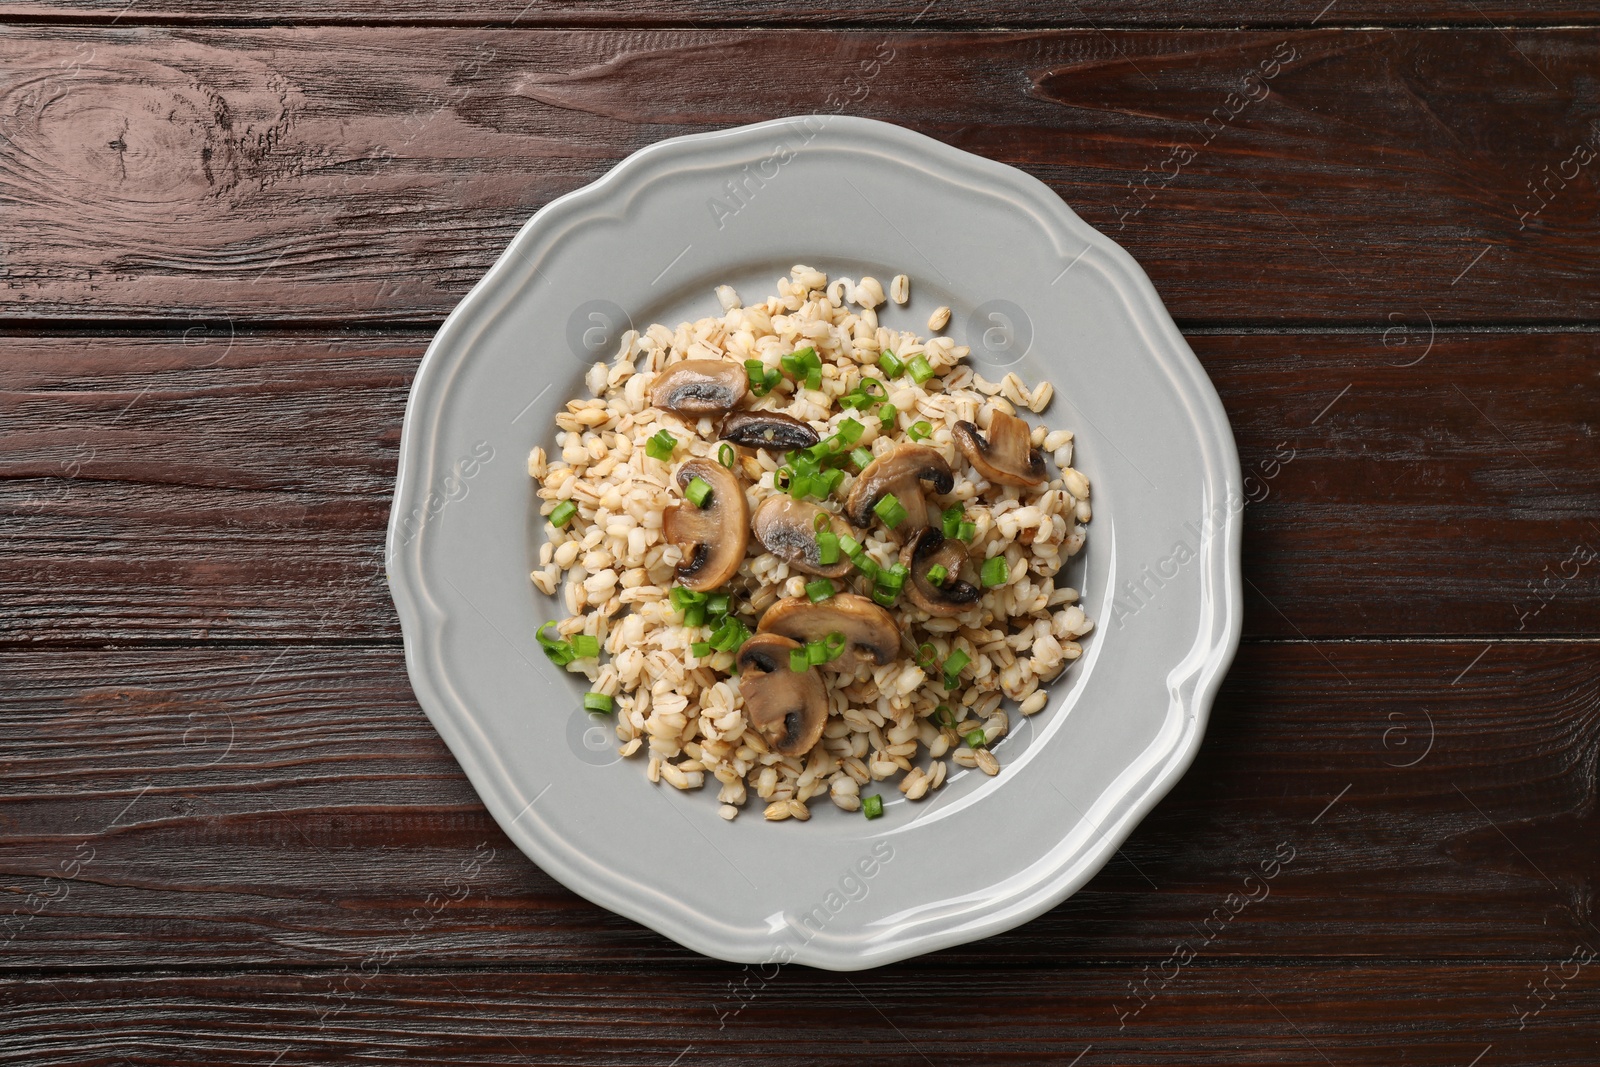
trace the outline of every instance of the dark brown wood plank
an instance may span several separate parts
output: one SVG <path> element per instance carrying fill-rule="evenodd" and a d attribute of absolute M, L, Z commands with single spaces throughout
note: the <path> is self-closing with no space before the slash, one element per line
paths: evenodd
<path fill-rule="evenodd" d="M 850 0 L 824 5 L 779 4 L 771 0 L 623 0 L 556 3 L 551 0 L 357 0 L 334 9 L 310 0 L 228 3 L 223 0 L 164 0 L 131 8 L 124 0 L 62 0 L 56 3 L 10 0 L 0 5 L 0 18 L 101 22 L 130 25 L 154 22 L 345 24 L 397 24 L 434 22 L 494 26 L 711 26 L 719 24 L 788 24 L 938 28 L 1134 26 L 1149 28 L 1217 28 L 1452 25 L 1469 27 L 1592 24 L 1596 13 L 1590 6 L 1546 0 L 1523 4 L 1442 0 L 1401 4 L 1386 0 L 1284 0 L 1269 7 L 1233 0 L 1114 0 L 1091 0 L 1063 5 L 1030 4 L 1023 0 L 976 0 L 961 4 L 923 0 L 880 2 Z"/>
<path fill-rule="evenodd" d="M 1541 322 L 1600 320 L 1595 169 L 1600 86 L 1588 75 L 1600 30 L 1102 32 L 1091 29 L 984 33 L 471 29 L 127 30 L 13 26 L 0 35 L 0 194 L 8 204 L 2 316 L 17 320 L 202 316 L 242 320 L 437 321 L 469 289 L 529 215 L 553 197 L 599 177 L 624 154 L 666 136 L 839 107 L 908 126 L 1034 173 L 1138 257 L 1183 323 L 1393 322 L 1393 317 Z"/>
<path fill-rule="evenodd" d="M 382 574 L 381 550 L 405 397 L 425 337 L 229 336 L 225 327 L 195 327 L 187 337 L 12 338 L 0 349 L 0 640 L 297 639 L 396 638 L 397 626 Z M 1600 403 L 1600 333 L 1430 335 L 1422 332 L 1196 336 L 1191 340 L 1229 409 L 1248 479 L 1246 517 L 1247 633 L 1259 636 L 1600 634 L 1600 519 L 1600 444 L 1592 425 Z M 490 442 L 514 463 L 535 441 L 519 437 Z"/>
<path fill-rule="evenodd" d="M 1590 963 L 1562 989 L 1553 980 L 1551 1004 L 1519 1030 L 1510 1005 L 1545 973 L 1538 964 L 1355 966 L 1190 966 L 1137 1018 L 1122 1022 L 1130 1001 L 1125 965 L 1063 961 L 1044 969 L 900 965 L 862 975 L 733 967 L 708 962 L 677 969 L 434 972 L 173 975 L 15 978 L 0 981 L 9 1048 L 36 1067 L 179 1062 L 247 1064 L 344 1062 L 358 1048 L 363 1063 L 425 1063 L 838 1065 L 1052 1064 L 1417 1065 L 1421 1067 L 1492 1067 L 1496 1064 L 1590 1067 L 1600 1002 Z"/>
<path fill-rule="evenodd" d="M 11 904 L 0 968 L 343 965 L 371 956 L 406 965 L 691 964 L 693 954 L 577 898 L 535 868 L 502 837 L 414 702 L 396 648 L 270 648 L 3 652 L 0 699 L 0 881 Z M 1600 948 L 1594 913 L 1600 713 L 1594 643 L 1246 645 L 1231 672 L 1196 764 L 1098 877 L 1069 901 L 1017 931 L 933 956 L 926 968 L 1053 967 L 1085 959 L 1132 959 L 1116 989 L 1187 945 L 1207 967 L 1228 959 L 1562 958 L 1578 938 Z M 1275 881 L 1260 885 L 1260 865 L 1284 860 Z"/>

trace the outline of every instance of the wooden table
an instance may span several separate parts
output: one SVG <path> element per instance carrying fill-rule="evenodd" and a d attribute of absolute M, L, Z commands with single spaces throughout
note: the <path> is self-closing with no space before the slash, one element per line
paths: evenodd
<path fill-rule="evenodd" d="M 1421 1064 L 1463 1067 L 1600 1063 L 1600 933 L 1596 921 L 1600 688 L 1600 7 L 1557 2 L 1327 0 L 1027 3 L 1022 0 L 842 0 L 824 12 L 768 0 L 346 0 L 0 0 L 0 769 L 0 883 L 5 890 L 0 1059 L 27 1065 L 195 1063 L 812 1064 Z M 840 109 L 897 122 L 1036 174 L 1145 266 L 1223 396 L 1253 488 L 1246 533 L 1247 633 L 1195 766 L 1097 878 L 1050 914 L 1008 934 L 870 973 L 766 972 L 706 960 L 568 893 L 515 851 L 491 821 L 410 694 L 380 556 L 407 385 L 433 330 L 533 211 L 658 138 L 807 111 Z"/>

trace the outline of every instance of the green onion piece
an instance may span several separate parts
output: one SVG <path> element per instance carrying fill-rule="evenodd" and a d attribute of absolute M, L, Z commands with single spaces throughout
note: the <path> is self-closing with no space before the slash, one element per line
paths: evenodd
<path fill-rule="evenodd" d="M 684 609 L 684 625 L 691 627 L 698 627 L 704 625 L 706 620 L 706 609 L 704 603 L 694 603 Z"/>
<path fill-rule="evenodd" d="M 718 461 L 726 468 L 731 469 L 734 467 L 737 457 L 734 449 L 730 444 L 724 443 L 720 445 L 718 453 Z"/>
<path fill-rule="evenodd" d="M 695 476 L 689 483 L 685 491 L 686 497 L 698 508 L 705 508 L 710 501 L 713 494 L 712 486 L 702 478 Z"/>
<path fill-rule="evenodd" d="M 982 729 L 975 729 L 964 735 L 963 739 L 968 746 L 973 749 L 983 748 L 987 745 L 987 737 Z"/>
<path fill-rule="evenodd" d="M 788 466 L 780 466 L 774 473 L 773 480 L 774 488 L 781 492 L 787 492 L 790 487 L 793 477 L 793 472 Z"/>
<path fill-rule="evenodd" d="M 881 584 L 892 590 L 899 591 L 903 586 L 909 572 L 906 565 L 897 561 L 889 567 L 884 570 L 880 579 Z"/>
<path fill-rule="evenodd" d="M 668 431 L 663 429 L 649 439 L 646 443 L 645 449 L 648 456 L 657 460 L 666 461 L 670 459 L 678 443 L 676 438 Z"/>
<path fill-rule="evenodd" d="M 953 538 L 957 536 L 959 526 L 964 516 L 963 510 L 960 505 L 954 505 L 944 510 L 942 517 L 942 533 L 947 538 Z"/>
<path fill-rule="evenodd" d="M 691 644 L 691 653 L 698 658 L 707 658 L 713 654 L 714 648 L 710 642 L 695 642 Z"/>
<path fill-rule="evenodd" d="M 919 441 L 924 440 L 931 436 L 932 431 L 932 427 L 930 423 L 924 420 L 919 420 L 911 425 L 907 430 L 908 435 L 915 441 Z"/>
<path fill-rule="evenodd" d="M 904 372 L 904 364 L 891 350 L 884 350 L 879 357 L 878 365 L 888 377 L 893 378 L 900 377 Z"/>
<path fill-rule="evenodd" d="M 847 417 L 840 422 L 835 435 L 846 445 L 854 445 L 863 434 L 866 426 L 853 418 Z"/>
<path fill-rule="evenodd" d="M 831 631 L 825 638 L 823 642 L 827 661 L 831 662 L 841 657 L 846 649 L 848 644 L 847 639 L 843 633 L 836 631 Z"/>
<path fill-rule="evenodd" d="M 832 582 L 826 578 L 820 578 L 805 585 L 807 595 L 811 602 L 815 603 L 832 597 L 836 591 Z"/>
<path fill-rule="evenodd" d="M 897 418 L 898 410 L 892 403 L 884 402 L 878 408 L 876 412 L 877 417 L 885 424 L 892 422 Z"/>
<path fill-rule="evenodd" d="M 944 705 L 939 705 L 936 709 L 932 717 L 935 723 L 940 726 L 946 728 L 954 727 L 954 722 L 949 707 Z"/>
<path fill-rule="evenodd" d="M 970 661 L 970 657 L 965 651 L 958 648 L 953 651 L 944 663 L 944 682 L 946 690 L 950 690 L 956 687 L 960 672 Z"/>
<path fill-rule="evenodd" d="M 681 611 L 686 610 L 690 605 L 703 603 L 706 599 L 706 594 L 689 590 L 682 586 L 674 586 L 670 591 L 669 596 L 674 609 Z"/>
<path fill-rule="evenodd" d="M 893 607 L 898 599 L 898 591 L 878 586 L 874 590 L 872 596 L 873 600 L 885 607 Z"/>
<path fill-rule="evenodd" d="M 1002 586 L 1008 579 L 1008 569 L 1004 556 L 995 556 L 986 560 L 980 569 L 982 584 L 986 587 Z"/>
<path fill-rule="evenodd" d="M 942 586 L 948 577 L 948 572 L 946 566 L 935 564 L 928 569 L 926 576 L 927 580 L 935 586 Z"/>
<path fill-rule="evenodd" d="M 545 632 L 547 628 L 556 626 L 556 622 L 550 621 L 542 625 L 536 632 L 536 639 L 541 646 L 548 658 L 558 666 L 564 666 L 572 661 L 574 655 L 570 643 L 557 637 L 546 636 Z"/>
<path fill-rule="evenodd" d="M 918 354 L 911 359 L 906 365 L 908 372 L 916 384 L 922 385 L 935 375 L 934 370 L 924 355 Z"/>
<path fill-rule="evenodd" d="M 956 536 L 962 541 L 970 544 L 975 537 L 977 532 L 975 523 L 970 521 L 961 521 L 958 526 Z"/>
<path fill-rule="evenodd" d="M 917 663 L 927 671 L 934 671 L 937 661 L 937 650 L 932 644 L 924 642 L 917 650 Z"/>
<path fill-rule="evenodd" d="M 876 582 L 880 575 L 880 568 L 877 562 L 871 557 L 864 552 L 852 561 L 862 575 Z"/>
<path fill-rule="evenodd" d="M 819 497 L 825 497 L 836 491 L 845 476 L 843 470 L 834 468 L 819 476 L 815 476 L 813 480 L 814 487 L 822 490 L 816 493 Z"/>
<path fill-rule="evenodd" d="M 764 382 L 766 369 L 763 361 L 756 359 L 748 359 L 744 361 L 747 372 L 748 385 L 753 388 L 761 386 Z"/>
<path fill-rule="evenodd" d="M 814 495 L 816 487 L 816 476 L 809 474 L 795 474 L 790 481 L 789 494 L 794 500 L 803 500 L 806 496 Z"/>
<path fill-rule="evenodd" d="M 748 638 L 749 632 L 742 622 L 736 618 L 729 616 L 722 621 L 708 643 L 716 651 L 736 651 Z"/>
<path fill-rule="evenodd" d="M 813 390 L 820 390 L 821 386 L 821 374 L 820 367 L 812 367 L 805 376 L 805 384 L 808 389 Z"/>
<path fill-rule="evenodd" d="M 840 548 L 844 555 L 859 566 L 861 557 L 864 552 L 862 545 L 849 534 L 840 536 L 838 540 Z"/>
<path fill-rule="evenodd" d="M 814 516 L 813 523 L 813 531 L 819 533 L 830 527 L 828 512 L 819 509 Z"/>
<path fill-rule="evenodd" d="M 705 604 L 708 615 L 715 616 L 727 615 L 731 605 L 730 597 L 726 594 L 712 594 L 707 596 Z"/>
<path fill-rule="evenodd" d="M 576 634 L 571 639 L 571 645 L 575 658 L 597 658 L 601 650 L 599 640 L 594 636 L 582 634 Z"/>
<path fill-rule="evenodd" d="M 819 554 L 819 562 L 825 565 L 831 565 L 837 563 L 841 553 L 839 537 L 829 529 L 816 534 L 816 538 Z"/>
<path fill-rule="evenodd" d="M 859 469 L 863 469 L 873 462 L 874 457 L 870 450 L 864 447 L 857 447 L 850 454 L 850 459 Z"/>
<path fill-rule="evenodd" d="M 614 699 L 610 696 L 592 691 L 585 694 L 583 704 L 585 710 L 591 712 L 611 713 L 614 709 Z"/>
<path fill-rule="evenodd" d="M 874 513 L 891 529 L 907 518 L 907 511 L 900 503 L 893 493 L 887 493 L 877 501 L 873 508 Z"/>
<path fill-rule="evenodd" d="M 559 528 L 565 527 L 577 513 L 577 505 L 570 500 L 563 502 L 550 512 L 548 520 L 552 526 Z"/>
<path fill-rule="evenodd" d="M 791 650 L 790 655 L 790 670 L 796 672 L 802 672 L 809 669 L 810 664 L 805 646 Z"/>
<path fill-rule="evenodd" d="M 861 394 L 873 400 L 884 399 L 887 395 L 886 385 L 877 378 L 863 376 L 857 387 Z M 875 387 L 876 391 L 870 387 Z"/>
<path fill-rule="evenodd" d="M 807 660 L 809 665 L 814 666 L 820 665 L 828 661 L 827 651 L 822 641 L 814 640 L 804 645 Z"/>
<path fill-rule="evenodd" d="M 871 795 L 861 799 L 861 810 L 866 819 L 875 819 L 883 815 L 883 802 L 880 795 Z"/>

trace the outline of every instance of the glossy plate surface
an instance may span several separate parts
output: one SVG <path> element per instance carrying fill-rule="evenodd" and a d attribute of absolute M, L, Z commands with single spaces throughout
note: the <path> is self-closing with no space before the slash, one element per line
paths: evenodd
<path fill-rule="evenodd" d="M 1240 632 L 1241 473 L 1229 426 L 1214 390 L 1135 261 L 1031 176 L 889 124 L 842 116 L 807 116 L 664 141 L 634 154 L 600 180 L 541 209 L 442 327 L 419 368 L 407 412 L 386 556 L 412 683 L 420 702 L 506 834 L 541 867 L 576 892 L 704 954 L 741 962 L 797 962 L 838 970 L 868 968 L 1015 927 L 1060 902 L 1088 880 L 1190 763 Z M 1096 624 L 1081 658 L 1052 689 L 1049 706 L 997 745 L 1001 774 L 958 773 L 931 799 L 911 804 L 885 783 L 886 816 L 871 822 L 817 800 L 810 823 L 765 823 L 755 802 L 732 824 L 718 818 L 713 790 L 689 793 L 647 783 L 641 761 L 616 758 L 614 739 L 581 711 L 582 678 L 551 667 L 534 641 L 535 628 L 565 611 L 529 584 L 543 530 L 525 456 L 538 443 L 553 451 L 553 413 L 583 390 L 586 367 L 612 354 L 622 330 L 720 313 L 712 289 L 725 282 L 757 301 L 797 262 L 848 277 L 911 275 L 912 304 L 881 309 L 885 325 L 921 331 L 935 306 L 954 309 L 948 334 L 971 346 L 980 374 L 1052 380 L 1057 390 L 1045 421 L 1076 432 L 1076 465 L 1092 479 L 1094 515 L 1085 550 L 1065 573 Z"/>

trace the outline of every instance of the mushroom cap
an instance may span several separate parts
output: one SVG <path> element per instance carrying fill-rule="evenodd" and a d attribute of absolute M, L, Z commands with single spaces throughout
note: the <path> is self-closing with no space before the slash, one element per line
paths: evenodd
<path fill-rule="evenodd" d="M 683 463 L 676 474 L 676 482 L 685 490 L 696 476 L 711 486 L 712 494 L 706 507 L 701 508 L 686 500 L 666 509 L 663 516 L 663 528 L 666 539 L 681 548 L 685 557 L 677 568 L 678 579 L 687 588 L 698 593 L 715 589 L 733 577 L 744 558 L 750 531 L 750 511 L 744 492 L 737 479 L 728 469 L 711 460 L 696 457 Z"/>
<path fill-rule="evenodd" d="M 989 482 L 1024 487 L 1036 485 L 1046 480 L 1047 470 L 1041 453 L 1032 446 L 1029 426 L 1024 420 L 1000 410 L 992 413 L 987 439 L 972 422 L 962 421 L 957 423 L 952 432 L 955 443 L 976 470 Z"/>
<path fill-rule="evenodd" d="M 915 535 L 903 548 L 899 559 L 909 569 L 909 581 L 905 588 L 906 594 L 916 606 L 934 616 L 951 617 L 965 613 L 981 598 L 981 589 L 958 576 L 969 558 L 966 546 L 957 539 L 944 537 L 940 530 L 930 527 Z M 935 565 L 945 566 L 948 576 L 942 585 L 934 585 L 927 577 L 928 570 Z"/>
<path fill-rule="evenodd" d="M 840 578 L 849 573 L 852 567 L 850 560 L 842 556 L 833 564 L 823 564 L 817 540 L 816 515 L 827 515 L 829 527 L 837 536 L 844 536 L 850 533 L 848 526 L 819 506 L 807 502 L 794 500 L 782 493 L 767 498 L 756 510 L 752 524 L 754 535 L 765 549 L 787 562 L 793 570 L 831 578 Z"/>
<path fill-rule="evenodd" d="M 739 680 L 747 721 L 759 731 L 774 751 L 782 755 L 799 756 L 809 751 L 820 738 L 828 716 L 828 697 L 820 673 L 810 669 L 795 672 L 789 666 L 789 652 L 802 646 L 797 641 L 774 633 L 752 635 L 741 648 L 737 660 L 741 672 Z"/>
<path fill-rule="evenodd" d="M 655 407 L 692 417 L 716 415 L 728 411 L 742 401 L 748 391 L 748 373 L 742 364 L 723 360 L 685 360 L 671 365 L 661 372 L 652 386 L 651 401 Z"/>
<path fill-rule="evenodd" d="M 843 634 L 846 641 L 845 652 L 833 663 L 840 669 L 852 673 L 861 662 L 868 661 L 880 666 L 892 662 L 900 654 L 901 638 L 898 626 L 891 614 L 871 599 L 852 593 L 842 593 L 815 604 L 805 597 L 785 598 L 769 607 L 758 624 L 758 634 L 771 633 L 780 634 L 802 643 L 824 639 L 834 631 Z"/>
<path fill-rule="evenodd" d="M 808 424 L 792 416 L 780 412 L 764 411 L 732 411 L 724 418 L 719 431 L 720 438 L 741 446 L 781 451 L 812 447 L 821 441 L 819 433 Z"/>
<path fill-rule="evenodd" d="M 949 493 L 954 485 L 953 473 L 948 463 L 937 449 L 925 445 L 901 443 L 869 464 L 858 477 L 845 503 L 844 515 L 855 527 L 870 527 L 874 518 L 874 508 L 884 495 L 893 493 L 908 515 L 896 529 L 905 534 L 915 533 L 929 524 L 923 486 L 924 481 L 931 482 L 936 493 Z"/>

